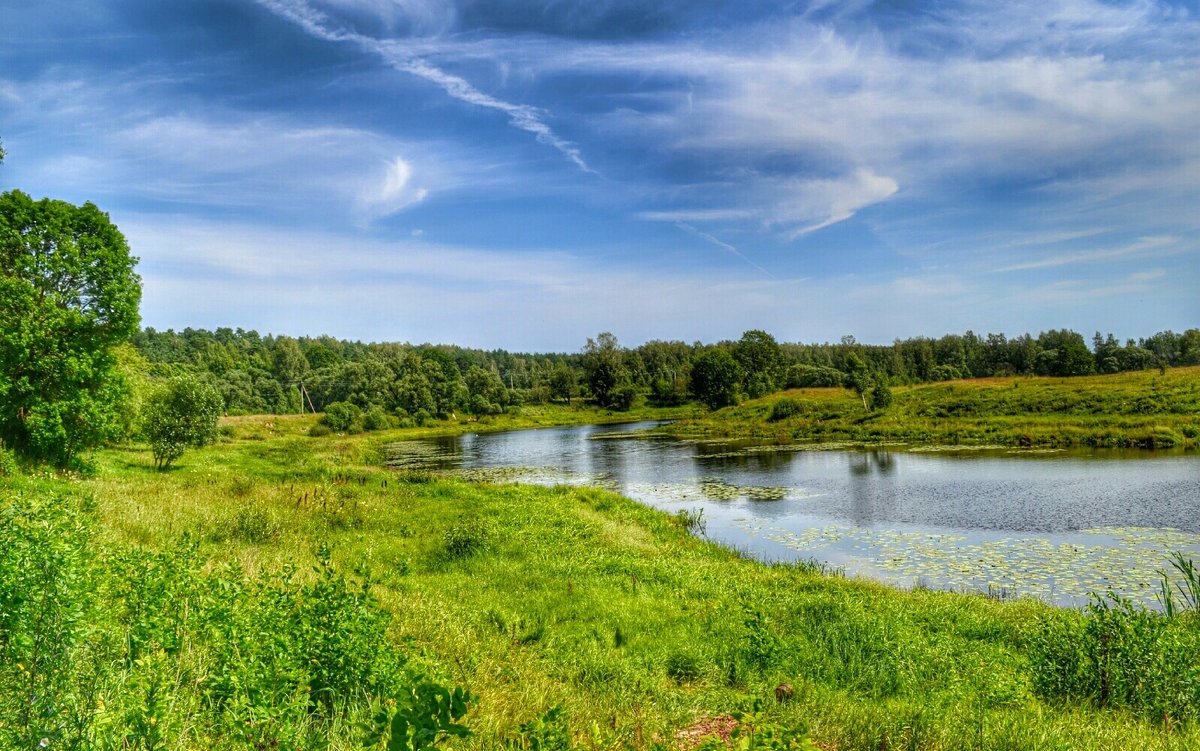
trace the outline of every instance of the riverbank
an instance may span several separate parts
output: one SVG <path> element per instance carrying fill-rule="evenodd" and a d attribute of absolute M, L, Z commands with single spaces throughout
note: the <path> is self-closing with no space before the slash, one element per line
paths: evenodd
<path fill-rule="evenodd" d="M 807 442 L 903 443 L 913 445 L 987 445 L 1027 447 L 1111 447 L 1196 449 L 1200 438 L 1200 366 L 1089 377 L 1056 378 L 1026 377 L 963 380 L 892 388 L 893 404 L 881 409 L 868 409 L 858 395 L 846 389 L 805 389 L 782 392 L 697 417 L 685 418 L 658 430 L 682 438 L 745 438 L 781 444 Z"/>
<path fill-rule="evenodd" d="M 234 420 L 220 444 L 187 454 L 173 472 L 155 472 L 147 450 L 100 451 L 94 476 L 4 479 L 2 592 L 41 592 L 40 608 L 7 608 L 5 628 L 57 649 L 58 661 L 18 659 L 9 639 L 0 671 L 0 730 L 10 729 L 29 681 L 65 697 L 55 711 L 111 739 L 158 737 L 162 748 L 310 747 L 328 737 L 334 750 L 361 747 L 357 723 L 422 676 L 475 693 L 466 724 L 476 733 L 459 748 L 634 748 L 675 747 L 697 725 L 727 727 L 732 712 L 753 712 L 759 728 L 805 728 L 821 749 L 1194 748 L 1199 741 L 1197 684 L 1180 683 L 1200 646 L 1196 620 L 1148 616 L 1155 638 L 1110 648 L 1115 659 L 1136 648 L 1140 694 L 1093 695 L 1084 658 L 1110 628 L 1130 639 L 1119 619 L 1103 621 L 1029 601 L 996 602 L 981 596 L 898 590 L 823 574 L 811 567 L 762 565 L 691 535 L 692 522 L 599 490 L 474 484 L 423 473 L 392 473 L 376 463 L 378 445 L 410 433 L 307 438 L 303 420 Z M 1106 680 L 1129 679 L 1115 662 Z"/>

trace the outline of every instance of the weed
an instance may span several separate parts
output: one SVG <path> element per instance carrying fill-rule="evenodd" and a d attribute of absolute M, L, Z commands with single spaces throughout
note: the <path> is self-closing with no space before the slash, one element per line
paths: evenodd
<path fill-rule="evenodd" d="M 460 518 L 444 532 L 442 538 L 444 555 L 452 561 L 470 556 L 481 551 L 486 547 L 489 535 L 487 526 L 479 519 L 464 516 Z"/>
<path fill-rule="evenodd" d="M 701 674 L 701 666 L 700 661 L 694 654 L 676 651 L 667 656 L 665 667 L 666 674 L 677 683 L 689 683 L 699 678 Z"/>
<path fill-rule="evenodd" d="M 517 731 L 506 740 L 505 747 L 510 751 L 570 751 L 572 744 L 561 705 L 548 710 L 540 716 L 518 726 Z"/>
<path fill-rule="evenodd" d="M 706 522 L 703 508 L 697 508 L 693 509 L 681 509 L 676 512 L 674 518 L 677 524 L 695 536 L 702 537 L 706 535 Z"/>

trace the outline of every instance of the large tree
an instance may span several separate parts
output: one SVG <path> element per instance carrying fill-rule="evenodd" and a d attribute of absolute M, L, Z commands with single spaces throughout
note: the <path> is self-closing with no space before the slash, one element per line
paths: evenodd
<path fill-rule="evenodd" d="M 118 431 L 121 388 L 113 388 L 119 377 L 113 347 L 129 339 L 137 329 L 141 287 L 126 240 L 102 211 L 89 202 L 79 207 L 50 198 L 36 201 L 18 190 L 0 195 L 0 438 L 11 447 L 35 458 L 67 464 L 82 450 L 112 436 Z"/>
<path fill-rule="evenodd" d="M 605 407 L 617 406 L 622 388 L 630 385 L 629 371 L 625 359 L 625 352 L 620 347 L 615 336 L 608 332 L 601 332 L 595 340 L 589 338 L 584 348 L 584 365 L 587 376 L 587 383 L 596 402 Z"/>
<path fill-rule="evenodd" d="M 729 352 L 719 346 L 705 351 L 698 356 L 693 364 L 691 374 L 691 389 L 696 398 L 713 410 L 736 404 L 738 387 L 742 374 L 740 365 Z"/>
<path fill-rule="evenodd" d="M 741 367 L 746 393 L 751 398 L 758 398 L 776 390 L 781 377 L 783 359 L 781 349 L 773 336 L 762 330 L 750 330 L 743 333 L 742 338 L 734 345 L 732 355 Z"/>

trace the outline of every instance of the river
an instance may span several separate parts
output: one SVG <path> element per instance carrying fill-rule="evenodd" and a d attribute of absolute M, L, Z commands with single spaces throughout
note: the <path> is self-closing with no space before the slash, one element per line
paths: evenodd
<path fill-rule="evenodd" d="M 985 592 L 998 597 L 1031 595 L 1059 605 L 1081 606 L 1092 592 L 1112 592 L 1156 607 L 1161 570 L 1171 571 L 1167 558 L 1174 550 L 1200 560 L 1200 456 L 1177 453 L 1087 451 L 850 449 L 764 446 L 746 442 L 690 442 L 661 437 L 632 437 L 655 423 L 634 423 L 620 426 L 586 426 L 480 434 L 394 444 L 388 451 L 395 466 L 431 470 L 449 470 L 482 480 L 599 485 L 671 513 L 685 509 L 702 512 L 704 536 L 767 561 L 810 560 L 845 573 L 907 587 L 915 586 Z"/>

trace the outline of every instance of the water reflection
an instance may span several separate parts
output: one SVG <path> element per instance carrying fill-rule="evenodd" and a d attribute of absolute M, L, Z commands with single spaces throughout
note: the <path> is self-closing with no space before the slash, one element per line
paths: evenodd
<path fill-rule="evenodd" d="M 896 464 L 890 451 L 882 450 L 859 451 L 847 453 L 850 476 L 848 486 L 851 508 L 851 519 L 857 526 L 868 526 L 894 517 L 896 496 L 893 476 Z"/>

